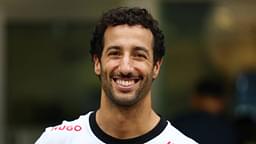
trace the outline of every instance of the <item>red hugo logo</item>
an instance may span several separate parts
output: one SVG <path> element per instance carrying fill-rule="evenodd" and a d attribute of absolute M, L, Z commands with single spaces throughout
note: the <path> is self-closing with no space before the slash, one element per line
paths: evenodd
<path fill-rule="evenodd" d="M 59 131 L 57 130 L 62 131 L 77 131 L 77 132 L 82 130 L 82 127 L 79 125 L 62 125 L 58 126 L 52 127 L 51 131 Z"/>

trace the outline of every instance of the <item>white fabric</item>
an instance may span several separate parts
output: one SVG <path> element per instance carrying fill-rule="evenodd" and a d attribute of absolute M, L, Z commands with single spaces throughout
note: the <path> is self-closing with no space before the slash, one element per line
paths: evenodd
<path fill-rule="evenodd" d="M 88 114 L 80 116 L 79 118 L 73 121 L 69 122 L 65 121 L 60 125 L 54 127 L 50 127 L 46 129 L 44 133 L 41 136 L 35 143 L 36 144 L 105 144 L 99 139 L 98 139 L 92 131 L 90 127 L 89 120 L 89 115 L 93 112 L 89 112 Z M 164 130 L 158 135 L 149 141 L 146 142 L 146 144 L 198 144 L 189 138 L 184 135 L 175 128 L 168 121 L 168 124 Z"/>

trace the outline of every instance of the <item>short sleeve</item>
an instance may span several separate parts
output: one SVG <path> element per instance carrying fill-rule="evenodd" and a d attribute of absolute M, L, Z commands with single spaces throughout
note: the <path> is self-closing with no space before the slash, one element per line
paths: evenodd
<path fill-rule="evenodd" d="M 49 139 L 47 135 L 47 131 L 44 131 L 40 137 L 39 137 L 35 143 L 36 144 L 48 144 L 47 141 L 47 139 Z"/>

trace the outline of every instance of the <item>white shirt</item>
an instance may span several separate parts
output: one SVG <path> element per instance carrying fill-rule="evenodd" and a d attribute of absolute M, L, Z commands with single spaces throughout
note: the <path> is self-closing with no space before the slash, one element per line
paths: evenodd
<path fill-rule="evenodd" d="M 110 136 L 103 132 L 99 127 L 96 122 L 95 116 L 95 112 L 89 112 L 88 114 L 80 116 L 78 119 L 69 122 L 65 121 L 60 125 L 53 127 L 48 127 L 38 140 L 37 140 L 35 144 L 143 144 L 141 143 L 148 144 L 197 144 L 196 142 L 189 138 L 184 135 L 171 125 L 169 121 L 166 121 L 161 118 L 160 122 L 158 123 L 156 127 L 149 132 L 141 136 L 135 138 L 123 140 L 117 139 Z"/>

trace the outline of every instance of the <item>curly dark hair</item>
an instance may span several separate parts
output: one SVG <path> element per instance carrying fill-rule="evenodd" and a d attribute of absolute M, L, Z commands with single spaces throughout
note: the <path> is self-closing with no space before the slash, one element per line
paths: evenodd
<path fill-rule="evenodd" d="M 142 8 L 135 7 L 133 8 L 124 7 L 120 7 L 118 8 L 112 9 L 103 14 L 101 21 L 97 24 L 91 40 L 91 46 L 90 53 L 92 57 L 95 55 L 100 59 L 102 55 L 104 41 L 103 40 L 104 34 L 107 27 L 120 25 L 127 24 L 131 26 L 136 25 L 140 25 L 150 30 L 152 33 L 154 37 L 153 55 L 154 59 L 154 63 L 160 60 L 164 55 L 165 51 L 164 40 L 164 36 L 162 32 L 159 27 L 158 23 L 146 9 Z"/>

